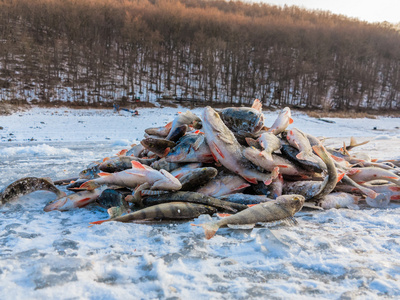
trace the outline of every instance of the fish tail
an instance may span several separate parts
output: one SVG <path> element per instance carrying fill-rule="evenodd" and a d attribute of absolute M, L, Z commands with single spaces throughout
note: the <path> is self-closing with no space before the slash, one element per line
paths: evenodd
<path fill-rule="evenodd" d="M 90 180 L 82 184 L 79 188 L 80 189 L 93 190 L 98 187 L 100 186 L 94 181 Z"/>
<path fill-rule="evenodd" d="M 102 220 L 91 222 L 89 223 L 93 225 L 98 225 L 103 223 L 106 222 L 111 221 L 108 219 L 106 220 Z"/>
<path fill-rule="evenodd" d="M 219 228 L 219 227 L 217 224 L 213 223 L 206 223 L 202 224 L 190 224 L 193 226 L 201 227 L 204 229 L 205 233 L 206 240 L 207 239 L 211 239 L 215 234 Z"/>

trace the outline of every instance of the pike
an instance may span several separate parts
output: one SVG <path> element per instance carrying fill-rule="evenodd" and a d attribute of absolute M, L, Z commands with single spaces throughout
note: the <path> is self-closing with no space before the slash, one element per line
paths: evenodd
<path fill-rule="evenodd" d="M 159 220 L 180 220 L 193 219 L 203 214 L 214 214 L 217 210 L 213 207 L 195 203 L 175 202 L 165 203 L 152 206 L 121 216 L 105 220 L 90 222 L 90 224 L 101 224 L 105 222 L 115 221 L 120 222 L 150 221 Z"/>
<path fill-rule="evenodd" d="M 59 199 L 51 202 L 45 206 L 44 211 L 47 212 L 55 210 L 62 211 L 67 211 L 76 208 L 80 208 L 85 206 L 96 201 L 100 194 L 108 187 L 104 186 L 93 190 L 87 191 L 83 191 L 66 196 Z"/>
<path fill-rule="evenodd" d="M 285 131 L 288 126 L 288 125 L 293 123 L 293 119 L 291 117 L 291 112 L 289 107 L 285 107 L 279 114 L 277 118 L 271 127 L 271 128 L 267 131 L 275 135 L 277 135 L 284 131 Z"/>
<path fill-rule="evenodd" d="M 67 194 L 59 190 L 52 182 L 49 178 L 26 177 L 19 179 L 10 184 L 0 191 L 0 206 L 6 203 L 14 200 L 18 198 L 36 191 L 43 190 L 49 191 L 54 193 L 57 195 L 57 199 L 63 197 Z"/>
<path fill-rule="evenodd" d="M 242 151 L 242 146 L 238 143 L 233 134 L 223 122 L 218 114 L 211 107 L 207 106 L 204 110 L 203 121 L 203 128 L 207 142 L 216 161 L 220 162 L 224 167 L 241 176 L 250 183 L 257 183 L 257 181 L 263 181 L 267 184 L 271 183 L 273 175 L 259 172 L 254 165 L 243 156 Z"/>
<path fill-rule="evenodd" d="M 299 195 L 283 195 L 274 200 L 255 205 L 243 211 L 217 221 L 203 224 L 192 224 L 192 226 L 199 226 L 204 228 L 206 239 L 211 239 L 220 227 L 232 225 L 248 225 L 255 226 L 256 223 L 264 223 L 282 220 L 285 219 L 289 219 L 293 217 L 295 213 L 301 210 L 305 200 L 303 196 Z"/>

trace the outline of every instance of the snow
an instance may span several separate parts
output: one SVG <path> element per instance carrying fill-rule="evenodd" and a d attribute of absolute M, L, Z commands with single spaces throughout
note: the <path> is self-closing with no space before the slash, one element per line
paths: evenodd
<path fill-rule="evenodd" d="M 295 216 L 299 224 L 295 226 L 280 222 L 249 230 L 220 229 L 212 240 L 205 240 L 203 230 L 189 225 L 207 222 L 211 217 L 203 215 L 191 222 L 177 222 L 142 224 L 130 224 L 111 222 L 89 227 L 89 222 L 107 218 L 106 210 L 96 206 L 65 212 L 44 212 L 43 207 L 56 196 L 52 193 L 39 191 L 0 207 L 0 294 L 2 299 L 41 299 L 46 298 L 69 299 L 147 299 L 162 298 L 199 299 L 264 298 L 293 299 L 354 299 L 398 298 L 400 294 L 400 208 L 394 202 L 386 209 L 364 208 L 360 210 L 334 209 L 323 211 L 302 211 Z M 35 109 L 0 118 L 0 189 L 23 176 L 49 177 L 54 180 L 74 177 L 91 162 L 111 155 L 141 140 L 145 128 L 161 126 L 172 120 L 182 108 L 149 108 L 140 110 L 140 115 L 120 114 L 107 110 Z M 312 135 L 327 137 L 325 144 L 340 146 L 354 135 L 358 142 L 370 140 L 368 144 L 358 147 L 357 151 L 382 159 L 400 159 L 400 119 L 380 117 L 376 119 L 328 119 L 336 123 L 328 123 L 294 112 L 292 125 Z M 266 112 L 266 127 L 274 122 L 277 112 Z M 202 109 L 197 107 L 194 112 L 201 115 Z"/>

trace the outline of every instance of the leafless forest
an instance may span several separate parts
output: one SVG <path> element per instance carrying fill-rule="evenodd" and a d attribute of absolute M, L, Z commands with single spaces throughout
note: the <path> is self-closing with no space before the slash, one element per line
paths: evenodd
<path fill-rule="evenodd" d="M 321 11 L 310 11 L 294 7 L 281 8 L 276 6 L 216 0 L 0 0 L 0 100 L 36 103 L 55 103 L 59 101 L 74 103 L 105 104 L 136 99 L 153 102 L 158 98 L 173 98 L 195 102 L 238 104 L 248 104 L 255 98 L 261 99 L 265 106 L 284 106 L 340 110 L 355 109 L 371 109 L 392 110 L 400 108 L 400 31 L 387 24 L 371 24 Z"/>

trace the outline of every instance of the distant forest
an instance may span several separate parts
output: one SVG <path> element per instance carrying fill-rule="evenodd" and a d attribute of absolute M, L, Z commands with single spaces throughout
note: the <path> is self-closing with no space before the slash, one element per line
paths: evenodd
<path fill-rule="evenodd" d="M 138 99 L 153 102 L 158 98 L 169 98 L 214 104 L 247 105 L 257 98 L 263 101 L 265 108 L 287 106 L 314 109 L 379 109 L 391 110 L 400 108 L 400 31 L 390 24 L 372 24 L 322 11 L 311 11 L 294 7 L 281 7 L 264 4 L 216 0 L 0 0 L 0 100 L 10 100 L 51 103 L 57 101 L 82 102 L 101 105 Z"/>

